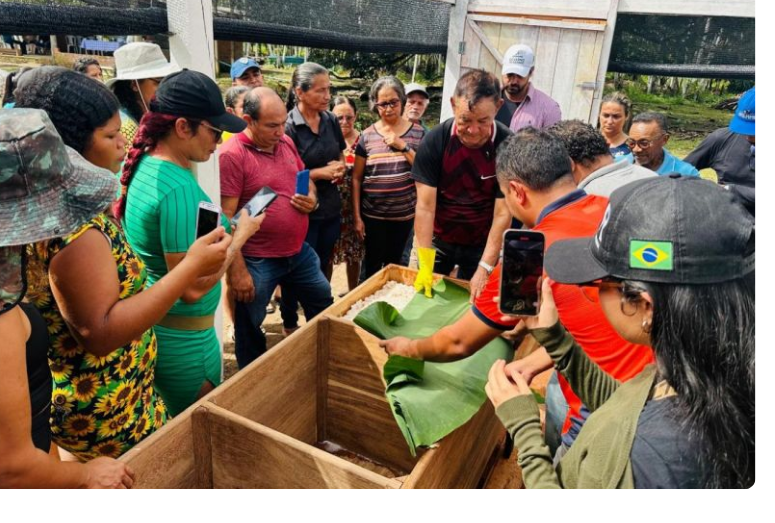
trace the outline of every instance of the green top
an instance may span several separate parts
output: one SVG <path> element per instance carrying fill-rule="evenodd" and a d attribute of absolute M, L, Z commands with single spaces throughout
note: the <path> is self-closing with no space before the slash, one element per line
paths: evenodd
<path fill-rule="evenodd" d="M 164 253 L 185 253 L 195 240 L 198 206 L 201 201 L 211 202 L 211 200 L 198 184 L 192 172 L 173 163 L 145 155 L 141 160 L 129 184 L 126 209 L 122 223 L 127 239 L 146 264 L 148 272 L 148 284 L 152 285 L 168 273 Z M 220 282 L 196 303 L 187 304 L 179 299 L 170 310 L 168 314 L 188 316 L 206 316 L 214 313 L 221 295 Z M 230 231 L 228 220 L 222 215 L 222 224 Z"/>
<path fill-rule="evenodd" d="M 655 381 L 656 369 L 653 365 L 647 366 L 640 374 L 623 384 L 613 378 L 592 362 L 559 322 L 550 328 L 532 330 L 533 337 L 550 353 L 557 370 L 565 376 L 574 390 L 593 414 L 589 417 L 573 445 L 560 462 L 556 470 L 552 467 L 552 457 L 542 437 L 538 408 L 533 396 L 518 396 L 503 403 L 496 409 L 496 413 L 514 439 L 515 447 L 519 450 L 518 458 L 527 488 L 635 488 L 630 457 L 639 417 L 649 397 Z"/>

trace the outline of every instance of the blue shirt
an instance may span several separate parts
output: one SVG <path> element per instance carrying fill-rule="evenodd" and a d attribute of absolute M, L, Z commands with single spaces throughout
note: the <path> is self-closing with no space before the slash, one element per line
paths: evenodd
<path fill-rule="evenodd" d="M 659 175 L 666 175 L 672 173 L 678 173 L 684 176 L 692 176 L 696 177 L 700 176 L 699 171 L 692 165 L 684 161 L 680 160 L 669 152 L 667 149 L 663 148 L 664 158 L 662 165 L 655 172 Z M 628 161 L 631 164 L 635 162 L 634 156 L 631 152 L 629 155 L 624 156 L 624 160 Z"/>
<path fill-rule="evenodd" d="M 676 172 L 685 176 L 699 176 L 699 171 L 692 165 L 677 158 L 670 153 L 667 149 L 663 148 L 664 160 L 661 166 L 655 171 L 660 175 L 664 175 Z"/>

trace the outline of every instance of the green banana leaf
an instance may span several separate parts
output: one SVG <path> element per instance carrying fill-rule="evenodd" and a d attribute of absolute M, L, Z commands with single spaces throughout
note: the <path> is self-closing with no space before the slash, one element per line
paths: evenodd
<path fill-rule="evenodd" d="M 387 383 L 386 394 L 397 422 L 414 457 L 417 447 L 431 446 L 464 424 L 476 414 L 486 399 L 484 388 L 489 370 L 497 359 L 512 360 L 513 348 L 504 339 L 498 338 L 468 358 L 450 363 L 433 363 L 392 355 L 382 371 Z M 469 310 L 469 291 L 455 284 L 441 280 L 434 287 L 433 299 L 418 293 L 401 313 L 385 302 L 372 303 L 353 319 L 356 324 L 382 339 L 402 336 L 415 339 L 429 336 L 445 326 L 453 323 Z"/>

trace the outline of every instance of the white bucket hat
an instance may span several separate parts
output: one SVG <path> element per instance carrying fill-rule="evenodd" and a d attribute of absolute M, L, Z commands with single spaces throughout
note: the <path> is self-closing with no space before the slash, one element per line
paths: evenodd
<path fill-rule="evenodd" d="M 138 80 L 150 78 L 162 78 L 170 74 L 182 70 L 178 66 L 168 62 L 161 49 L 157 44 L 142 42 L 133 42 L 125 45 L 116 50 L 114 54 L 116 69 L 116 77 L 107 81 L 106 85 L 109 89 L 117 82 L 123 80 Z"/>

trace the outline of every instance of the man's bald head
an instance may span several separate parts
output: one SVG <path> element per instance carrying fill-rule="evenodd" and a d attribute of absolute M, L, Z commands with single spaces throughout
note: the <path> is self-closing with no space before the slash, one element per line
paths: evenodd
<path fill-rule="evenodd" d="M 243 104 L 243 113 L 249 116 L 257 122 L 260 118 L 262 113 L 266 111 L 274 112 L 280 106 L 284 107 L 284 103 L 276 92 L 270 88 L 261 86 L 263 87 L 257 87 L 248 92 L 245 96 Z"/>
<path fill-rule="evenodd" d="M 287 111 L 284 103 L 281 99 L 272 89 L 265 87 L 257 87 L 246 93 L 243 105 L 243 118 L 247 124 L 247 133 L 257 147 L 263 150 L 272 150 L 283 137 L 287 118 Z"/>

